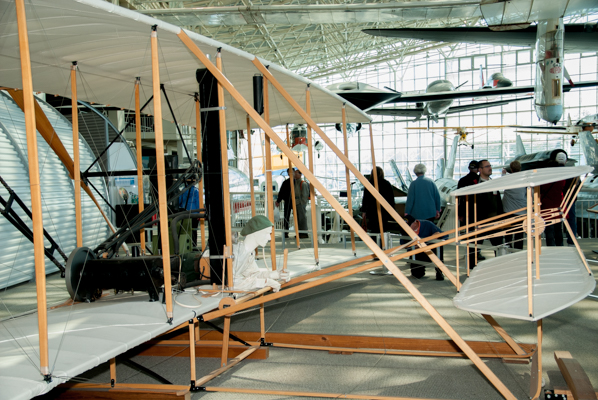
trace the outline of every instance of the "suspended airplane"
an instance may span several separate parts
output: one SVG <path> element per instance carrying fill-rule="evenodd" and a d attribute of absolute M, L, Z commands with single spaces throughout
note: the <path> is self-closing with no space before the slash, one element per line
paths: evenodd
<path fill-rule="evenodd" d="M 566 13 L 566 1 L 555 2 L 554 7 L 545 7 L 545 3 L 541 6 L 537 0 L 529 9 L 529 13 L 522 13 L 513 2 L 490 2 L 480 5 L 481 12 L 489 27 L 475 27 L 408 29 L 365 29 L 365 33 L 375 36 L 406 38 L 444 42 L 455 42 L 499 45 L 536 46 L 536 73 L 534 85 L 504 89 L 490 89 L 493 94 L 517 94 L 533 91 L 537 117 L 551 123 L 555 123 L 561 119 L 563 112 L 563 93 L 575 88 L 598 86 L 598 81 L 581 82 L 574 84 L 564 66 L 564 51 L 572 52 L 595 51 L 595 44 L 598 39 L 598 30 L 595 24 L 573 25 L 564 26 L 563 17 Z M 596 2 L 586 2 L 587 11 L 597 9 Z M 565 30 L 569 33 L 566 39 L 572 43 L 565 45 Z M 457 98 L 445 92 L 445 99 Z M 563 76 L 568 80 L 569 84 L 563 84 Z M 529 26 L 533 21 L 537 21 L 537 25 Z"/>
<path fill-rule="evenodd" d="M 589 115 L 573 123 L 569 115 L 567 124 L 562 126 L 540 127 L 536 126 L 519 126 L 520 130 L 516 130 L 517 133 L 546 134 L 553 134 L 570 135 L 572 136 L 570 144 L 573 146 L 577 143 L 578 135 L 583 131 L 592 133 L 595 132 L 598 125 L 598 114 L 592 114 L 594 115 Z"/>
<path fill-rule="evenodd" d="M 346 99 L 370 115 L 388 116 L 412 118 L 413 122 L 425 117 L 428 121 L 432 120 L 436 122 L 445 115 L 497 106 L 505 105 L 511 102 L 531 99 L 533 96 L 528 96 L 510 99 L 463 105 L 452 106 L 454 99 L 496 96 L 533 92 L 533 87 L 528 87 L 523 90 L 510 91 L 515 88 L 508 88 L 513 84 L 506 78 L 502 80 L 497 79 L 496 83 L 500 82 L 500 86 L 491 86 L 496 89 L 481 89 L 488 86 L 480 84 L 480 90 L 457 90 L 462 84 L 456 87 L 448 80 L 437 80 L 429 84 L 424 93 L 400 93 L 390 88 L 380 89 L 370 85 L 358 82 L 345 82 L 328 86 L 327 89 Z M 415 103 L 416 107 L 406 108 L 391 107 L 381 108 L 375 108 L 381 105 L 392 103 Z"/>

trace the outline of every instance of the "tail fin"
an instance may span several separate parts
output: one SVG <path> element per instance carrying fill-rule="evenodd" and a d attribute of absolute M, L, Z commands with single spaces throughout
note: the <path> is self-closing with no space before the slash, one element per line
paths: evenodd
<path fill-rule="evenodd" d="M 515 156 L 517 157 L 521 156 L 526 155 L 526 153 L 525 148 L 521 139 L 519 135 L 517 135 L 516 138 L 516 152 Z"/>
<path fill-rule="evenodd" d="M 582 131 L 578 134 L 581 144 L 582 150 L 586 159 L 586 164 L 594 167 L 593 175 L 598 173 L 598 145 L 591 132 L 587 131 Z"/>
<path fill-rule="evenodd" d="M 478 88 L 483 89 L 484 89 L 483 69 L 483 67 L 481 63 L 479 69 L 480 87 Z"/>
<path fill-rule="evenodd" d="M 411 174 L 409 170 L 410 169 L 406 169 L 406 174 L 405 178 L 407 186 L 409 187 L 413 181 Z"/>
<path fill-rule="evenodd" d="M 456 161 L 456 156 L 459 140 L 460 139 L 459 135 L 455 135 L 451 149 L 449 154 L 448 161 L 446 165 L 444 173 L 442 177 L 452 179 L 454 174 L 454 170 Z"/>
<path fill-rule="evenodd" d="M 443 178 L 445 173 L 446 167 L 445 159 L 443 158 L 439 158 L 436 163 L 435 174 L 436 179 Z"/>
<path fill-rule="evenodd" d="M 390 162 L 391 167 L 397 179 L 398 185 L 401 190 L 406 193 L 408 192 L 408 186 L 402 176 L 399 169 L 398 168 L 394 159 L 391 159 Z"/>

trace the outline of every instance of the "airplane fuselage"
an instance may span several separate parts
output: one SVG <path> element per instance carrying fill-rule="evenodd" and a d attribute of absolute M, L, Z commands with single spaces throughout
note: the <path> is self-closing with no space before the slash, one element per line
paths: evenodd
<path fill-rule="evenodd" d="M 437 116 L 445 113 L 453 103 L 453 100 L 439 100 L 437 101 L 431 101 L 427 102 L 424 108 L 424 115 L 426 115 L 437 121 Z M 430 93 L 445 92 L 454 91 L 455 89 L 454 85 L 450 81 L 446 80 L 436 80 L 429 84 L 426 89 L 426 93 Z"/>
<path fill-rule="evenodd" d="M 536 73 L 534 99 L 536 113 L 539 118 L 551 123 L 555 123 L 561 119 L 563 112 L 563 90 L 564 50 L 563 46 L 564 26 L 562 18 L 540 21 L 538 24 L 536 42 Z"/>

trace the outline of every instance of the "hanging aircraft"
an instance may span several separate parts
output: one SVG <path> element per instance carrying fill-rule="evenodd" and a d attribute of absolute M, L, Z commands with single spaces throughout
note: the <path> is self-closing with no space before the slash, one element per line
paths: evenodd
<path fill-rule="evenodd" d="M 496 96 L 529 93 L 533 92 L 533 87 L 527 87 L 523 90 L 506 86 L 510 81 L 505 78 L 505 80 L 495 80 L 503 86 L 493 86 L 490 90 L 483 89 L 487 85 L 480 85 L 480 90 L 457 90 L 461 85 L 455 87 L 449 80 L 437 80 L 429 84 L 424 93 L 401 93 L 389 88 L 379 89 L 373 86 L 358 82 L 345 82 L 328 86 L 327 89 L 335 93 L 351 102 L 356 101 L 354 104 L 370 115 L 389 116 L 411 118 L 414 122 L 424 118 L 436 122 L 445 115 L 497 106 L 505 105 L 511 102 L 532 99 L 532 96 L 528 96 L 509 99 L 463 105 L 453 106 L 454 99 Z M 406 108 L 391 107 L 375 108 L 381 105 L 394 103 L 414 103 L 416 107 Z"/>
<path fill-rule="evenodd" d="M 552 134 L 571 135 L 571 146 L 574 146 L 577 142 L 580 133 L 584 131 L 592 133 L 595 132 L 598 125 L 598 114 L 593 114 L 582 118 L 574 123 L 573 123 L 569 115 L 566 125 L 546 127 L 530 126 L 518 126 L 519 130 L 516 130 L 517 133 L 546 134 Z"/>
<path fill-rule="evenodd" d="M 529 7 L 529 13 L 522 13 L 513 2 L 491 2 L 480 5 L 481 12 L 489 27 L 428 28 L 420 29 L 365 29 L 365 33 L 375 36 L 406 38 L 444 42 L 455 42 L 499 45 L 536 46 L 536 76 L 534 85 L 501 89 L 489 89 L 493 95 L 502 94 L 518 94 L 533 91 L 536 113 L 538 118 L 554 124 L 561 119 L 563 112 L 563 93 L 575 88 L 598 86 L 598 81 L 573 83 L 564 66 L 564 51 L 572 52 L 595 51 L 595 44 L 598 39 L 598 29 L 596 24 L 572 25 L 564 26 L 563 17 L 566 13 L 564 1 L 553 2 L 554 7 L 546 7 L 546 3 L 536 2 Z M 597 9 L 595 2 L 586 2 L 587 11 Z M 450 93 L 445 93 L 443 99 L 453 99 Z M 568 32 L 566 40 L 571 43 L 565 46 L 565 32 Z M 569 84 L 563 84 L 563 76 L 568 80 Z M 530 26 L 536 20 L 536 25 Z M 423 96 L 420 101 L 425 101 Z"/>

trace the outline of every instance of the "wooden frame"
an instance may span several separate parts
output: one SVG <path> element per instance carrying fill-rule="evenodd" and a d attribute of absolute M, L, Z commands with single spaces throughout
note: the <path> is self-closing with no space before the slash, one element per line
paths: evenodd
<path fill-rule="evenodd" d="M 235 89 L 232 85 L 182 30 L 178 35 L 181 40 L 188 48 L 210 71 L 237 102 L 264 131 L 302 172 L 326 199 L 337 212 L 351 226 L 364 242 L 401 283 L 414 297 L 446 333 L 451 337 L 489 381 L 508 399 L 515 399 L 508 389 L 482 361 L 467 344 L 418 290 L 392 262 L 367 234 L 330 194 L 311 172 L 293 153 L 242 96 Z M 305 111 L 301 109 L 276 80 L 272 74 L 255 58 L 253 62 L 266 79 L 270 82 L 297 111 L 311 128 L 315 129 L 322 138 L 370 191 L 412 237 L 419 239 L 415 234 L 382 197 L 373 193 L 374 189 L 358 170 L 353 166 L 317 126 Z M 427 247 L 426 251 L 434 262 L 448 271 L 444 265 L 436 256 L 429 252 Z M 235 305 L 225 310 L 226 314 L 230 314 Z M 416 243 L 421 247 L 420 242 Z"/>

